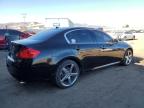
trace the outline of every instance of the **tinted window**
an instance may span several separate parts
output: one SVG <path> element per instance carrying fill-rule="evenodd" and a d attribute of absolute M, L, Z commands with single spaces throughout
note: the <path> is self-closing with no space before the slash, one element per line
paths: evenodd
<path fill-rule="evenodd" d="M 112 38 L 108 35 L 105 33 L 103 33 L 105 43 L 106 42 L 111 42 L 112 40 Z"/>
<path fill-rule="evenodd" d="M 49 30 L 43 31 L 36 34 L 30 37 L 28 38 L 30 39 L 41 40 L 43 40 L 41 41 L 46 40 L 54 36 L 62 31 L 61 29 L 51 29 Z"/>
<path fill-rule="evenodd" d="M 105 33 L 98 31 L 94 30 L 94 33 L 96 42 L 110 42 L 112 39 L 110 36 Z"/>
<path fill-rule="evenodd" d="M 76 43 L 79 44 L 86 44 L 93 43 L 92 36 L 88 30 L 75 30 L 77 31 L 73 31 L 69 33 L 66 35 L 70 43 L 72 43 L 72 39 L 76 40 Z"/>

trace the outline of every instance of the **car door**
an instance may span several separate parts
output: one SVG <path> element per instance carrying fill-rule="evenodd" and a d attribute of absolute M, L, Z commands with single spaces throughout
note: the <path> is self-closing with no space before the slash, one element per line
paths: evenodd
<path fill-rule="evenodd" d="M 93 37 L 92 39 L 93 34 L 88 30 L 78 29 L 80 30 L 75 30 L 71 32 L 70 31 L 67 35 L 67 37 L 69 41 L 69 43 L 72 43 L 72 46 L 76 46 L 75 48 L 77 51 L 77 55 L 78 57 L 81 61 L 85 70 L 88 70 L 93 68 L 98 65 L 99 65 L 98 63 L 99 59 L 98 61 L 99 57 L 99 50 L 95 47 L 97 47 L 94 43 Z"/>
<path fill-rule="evenodd" d="M 99 54 L 100 61 L 99 62 L 100 65 L 105 65 L 107 64 L 119 62 L 121 60 L 121 56 L 123 52 L 121 48 L 118 46 L 118 42 L 115 41 L 115 43 L 113 40 L 109 35 L 105 33 L 100 31 L 94 30 L 95 40 L 96 45 L 99 46 L 100 49 Z"/>

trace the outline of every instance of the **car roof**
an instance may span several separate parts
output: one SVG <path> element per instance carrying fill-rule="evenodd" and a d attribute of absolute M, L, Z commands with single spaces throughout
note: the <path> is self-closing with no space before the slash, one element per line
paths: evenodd
<path fill-rule="evenodd" d="M 61 28 L 55 28 L 53 29 L 57 29 L 62 32 L 62 31 L 66 31 L 64 32 L 72 30 L 80 29 L 93 30 L 101 31 L 95 28 L 83 27 L 63 27 Z"/>

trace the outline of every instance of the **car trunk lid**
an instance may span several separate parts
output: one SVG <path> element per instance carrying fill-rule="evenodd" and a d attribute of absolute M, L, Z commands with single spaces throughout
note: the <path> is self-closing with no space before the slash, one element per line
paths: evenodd
<path fill-rule="evenodd" d="M 27 49 L 29 51 L 35 51 L 31 49 L 33 49 L 38 50 L 36 49 L 35 48 L 35 44 L 36 46 L 38 42 L 39 43 L 38 41 L 34 40 L 26 39 L 22 39 L 24 40 L 12 41 L 11 43 L 9 51 L 9 55 L 12 59 L 16 60 L 19 59 L 17 54 L 23 49 Z"/>

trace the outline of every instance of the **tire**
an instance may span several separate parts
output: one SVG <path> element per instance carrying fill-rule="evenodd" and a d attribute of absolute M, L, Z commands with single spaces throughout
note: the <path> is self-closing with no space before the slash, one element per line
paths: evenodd
<path fill-rule="evenodd" d="M 131 64 L 133 59 L 133 51 L 131 49 L 127 49 L 124 55 L 123 59 L 121 63 L 122 65 L 126 66 Z"/>
<path fill-rule="evenodd" d="M 56 71 L 52 77 L 53 82 L 59 87 L 62 88 L 68 88 L 74 85 L 78 79 L 78 78 L 80 74 L 80 70 L 78 65 L 75 61 L 69 60 L 65 60 L 61 62 L 58 66 L 56 70 Z"/>

